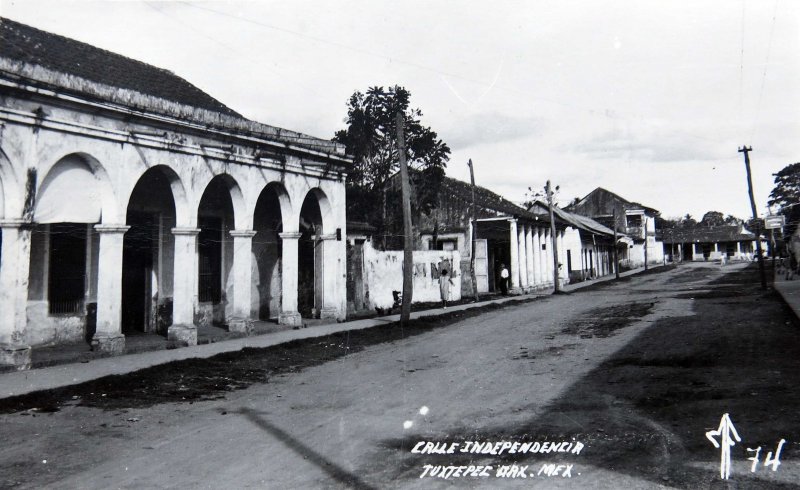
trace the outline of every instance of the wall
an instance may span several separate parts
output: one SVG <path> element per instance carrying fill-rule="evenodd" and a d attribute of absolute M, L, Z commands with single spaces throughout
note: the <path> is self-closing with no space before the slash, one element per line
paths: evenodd
<path fill-rule="evenodd" d="M 367 308 L 371 310 L 378 308 L 391 308 L 394 302 L 393 291 L 402 291 L 403 275 L 403 251 L 378 251 L 372 246 L 372 242 L 365 242 L 363 255 L 364 267 L 363 281 Z M 462 273 L 460 269 L 461 258 L 459 251 L 414 251 L 413 297 L 411 302 L 416 303 L 441 301 L 439 285 L 439 270 L 445 268 L 450 272 L 453 283 L 450 289 L 450 300 L 456 301 L 461 299 L 461 283 Z"/>

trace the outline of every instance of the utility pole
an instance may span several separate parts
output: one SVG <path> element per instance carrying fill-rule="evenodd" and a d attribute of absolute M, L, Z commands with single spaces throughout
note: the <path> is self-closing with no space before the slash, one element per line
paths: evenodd
<path fill-rule="evenodd" d="M 753 192 L 749 153 L 753 148 L 744 146 L 737 151 L 744 154 L 746 172 L 748 187 L 748 191 L 753 219 L 756 226 L 755 234 L 756 236 L 756 250 L 758 260 L 761 285 L 763 289 L 767 289 L 766 277 L 764 267 L 761 244 L 760 228 L 760 224 L 758 219 L 756 206 Z"/>
<path fill-rule="evenodd" d="M 618 251 L 617 242 L 618 238 L 617 233 L 617 213 L 616 206 L 614 206 L 613 213 L 613 251 L 614 263 L 615 279 L 620 279 L 619 268 Z"/>
<path fill-rule="evenodd" d="M 553 189 L 552 191 L 550 180 L 546 181 L 546 192 L 548 204 L 550 221 L 551 237 L 553 251 L 554 275 L 554 294 L 560 293 L 558 262 L 558 252 L 556 234 L 556 230 L 553 207 Z"/>
<path fill-rule="evenodd" d="M 404 137 L 404 113 L 399 111 L 396 115 L 397 136 L 397 140 L 400 168 L 403 213 L 404 229 L 404 246 L 403 279 L 401 314 L 401 325 L 406 325 L 410 319 L 410 315 L 413 290 L 412 280 L 413 276 L 413 242 L 410 199 L 410 187 L 406 156 Z"/>
<path fill-rule="evenodd" d="M 471 184 L 471 215 L 470 219 L 471 225 L 471 279 L 473 287 L 475 303 L 479 301 L 479 298 L 477 286 L 475 265 L 476 263 L 476 232 L 477 218 L 475 208 L 475 181 L 472 160 L 469 158 L 468 165 L 470 170 Z"/>

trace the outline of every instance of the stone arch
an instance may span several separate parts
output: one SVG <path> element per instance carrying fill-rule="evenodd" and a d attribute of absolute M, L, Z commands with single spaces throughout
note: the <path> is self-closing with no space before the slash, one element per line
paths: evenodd
<path fill-rule="evenodd" d="M 200 196 L 200 200 L 196 202 L 199 206 L 211 186 L 222 184 L 227 191 L 232 205 L 234 224 L 235 229 L 248 229 L 248 215 L 246 201 L 241 187 L 234 177 L 226 173 L 220 173 L 213 176 L 206 184 Z"/>
<path fill-rule="evenodd" d="M 319 215 L 321 227 L 319 233 L 327 235 L 334 232 L 335 228 L 333 221 L 333 211 L 331 203 L 327 195 L 322 189 L 316 187 L 309 190 L 304 199 L 301 205 L 300 215 L 302 216 L 303 208 L 308 205 L 311 205 L 310 200 L 313 199 L 316 203 L 319 209 Z"/>
<path fill-rule="evenodd" d="M 233 310 L 232 295 L 234 286 L 231 273 L 234 259 L 233 238 L 230 231 L 247 229 L 248 223 L 244 197 L 238 184 L 229 174 L 220 174 L 213 177 L 208 183 L 198 203 L 197 216 L 197 225 L 200 230 L 198 237 L 198 276 L 199 324 L 225 324 L 232 315 Z"/>
<path fill-rule="evenodd" d="M 301 205 L 298 217 L 298 230 L 300 234 L 298 241 L 298 312 L 304 317 L 319 317 L 323 314 L 324 302 L 324 291 L 325 275 L 331 275 L 332 264 L 326 264 L 325 249 L 331 245 L 326 243 L 331 237 L 334 229 L 332 207 L 326 194 L 320 188 L 312 188 L 307 193 Z"/>
<path fill-rule="evenodd" d="M 6 219 L 14 217 L 19 217 L 20 212 L 15 212 L 15 208 L 22 204 L 18 199 L 18 188 L 16 175 L 10 160 L 1 147 L 0 149 L 0 219 Z"/>
<path fill-rule="evenodd" d="M 126 202 L 128 207 L 130 206 L 133 193 L 139 183 L 149 175 L 156 173 L 165 178 L 168 183 L 170 188 L 175 210 L 176 222 L 188 226 L 194 225 L 196 216 L 190 204 L 186 189 L 180 175 L 175 172 L 170 166 L 158 164 L 148 168 L 140 175 L 134 184 L 129 190 L 123 201 Z"/>
<path fill-rule="evenodd" d="M 139 332 L 166 334 L 171 321 L 171 312 L 173 292 L 175 240 L 171 231 L 182 218 L 187 223 L 188 206 L 184 189 L 179 177 L 171 168 L 163 165 L 156 165 L 145 171 L 134 184 L 128 197 L 125 223 L 130 229 L 124 234 L 122 260 L 122 330 L 125 334 Z M 184 213 L 181 218 L 177 213 Z"/>
<path fill-rule="evenodd" d="M 255 234 L 252 241 L 251 279 L 252 283 L 251 294 L 250 316 L 261 320 L 278 319 L 281 309 L 281 301 L 283 262 L 283 242 L 279 234 L 286 231 L 293 221 L 290 198 L 284 186 L 278 182 L 270 182 L 261 191 L 253 211 L 253 230 Z"/>
<path fill-rule="evenodd" d="M 282 221 L 289 225 L 293 215 L 293 211 L 291 199 L 284 185 L 278 182 L 270 182 L 262 188 L 256 203 L 256 209 L 261 203 L 266 193 L 271 192 L 276 196 Z M 254 214 L 254 228 L 255 226 L 255 212 Z"/>
<path fill-rule="evenodd" d="M 70 153 L 57 160 L 47 173 L 39 185 L 34 213 L 34 221 L 41 223 L 73 222 L 78 223 L 121 223 L 119 207 L 106 170 L 96 159 L 85 153 Z"/>

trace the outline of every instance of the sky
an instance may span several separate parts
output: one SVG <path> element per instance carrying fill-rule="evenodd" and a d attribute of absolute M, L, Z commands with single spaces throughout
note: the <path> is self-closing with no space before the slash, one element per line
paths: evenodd
<path fill-rule="evenodd" d="M 328 139 L 345 126 L 347 100 L 354 91 L 376 86 L 402 85 L 412 93 L 412 105 L 422 110 L 423 120 L 452 148 L 447 175 L 469 182 L 468 159 L 474 162 L 476 182 L 514 201 L 523 201 L 529 187 L 539 191 L 548 179 L 560 187 L 558 198 L 562 206 L 600 186 L 660 211 L 665 218 L 690 214 L 698 219 L 710 209 L 744 218 L 751 216 L 743 156 L 737 149 L 749 145 L 758 213 L 764 215 L 775 172 L 800 159 L 800 3 L 792 0 L 656 1 L 495 1 L 491 2 L 302 0 L 266 1 L 76 1 L 0 0 L 0 15 L 165 68 L 181 76 L 250 119 Z"/>

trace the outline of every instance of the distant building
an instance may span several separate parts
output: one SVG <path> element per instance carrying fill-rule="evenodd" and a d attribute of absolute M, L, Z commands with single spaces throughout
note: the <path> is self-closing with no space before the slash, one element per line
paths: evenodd
<path fill-rule="evenodd" d="M 477 288 L 479 293 L 500 291 L 500 266 L 505 264 L 510 274 L 510 291 L 518 293 L 553 287 L 553 246 L 549 216 L 534 213 L 483 187 L 475 186 L 476 226 L 476 254 L 475 261 Z M 470 219 L 472 196 L 472 186 L 468 183 L 447 177 L 443 181 L 437 206 L 429 216 L 422 216 L 418 224 L 420 249 L 425 250 L 458 250 L 461 255 L 462 295 L 473 295 L 470 272 L 472 226 Z M 556 238 L 559 242 L 563 239 L 568 223 L 556 219 Z M 566 269 L 561 268 L 560 279 L 565 284 L 569 279 Z M 559 251 L 559 263 L 566 263 L 563 245 Z"/>
<path fill-rule="evenodd" d="M 652 208 L 625 199 L 614 193 L 603 188 L 598 187 L 574 204 L 567 207 L 568 211 L 591 218 L 626 235 L 632 240 L 625 256 L 620 257 L 621 265 L 627 268 L 641 267 L 646 262 L 652 264 L 662 263 L 664 259 L 663 244 L 656 239 L 656 227 L 655 218 L 659 216 L 660 212 Z"/>
<path fill-rule="evenodd" d="M 719 260 L 724 257 L 728 260 L 753 260 L 756 248 L 756 235 L 746 229 L 741 225 L 724 225 L 708 227 L 701 226 L 685 229 L 667 229 L 661 231 L 665 254 L 673 261 L 696 261 Z M 764 240 L 762 250 L 767 250 L 766 244 Z"/>
<path fill-rule="evenodd" d="M 0 18 L 0 276 L 0 364 L 27 365 L 31 346 L 90 340 L 96 349 L 111 353 L 123 352 L 126 334 L 159 333 L 189 345 L 197 342 L 197 326 L 212 323 L 247 333 L 253 319 L 272 319 L 286 325 L 300 325 L 302 316 L 345 318 L 345 173 L 351 160 L 344 154 L 344 147 L 326 140 L 250 121 L 183 79 L 169 72 L 89 45 Z"/>

